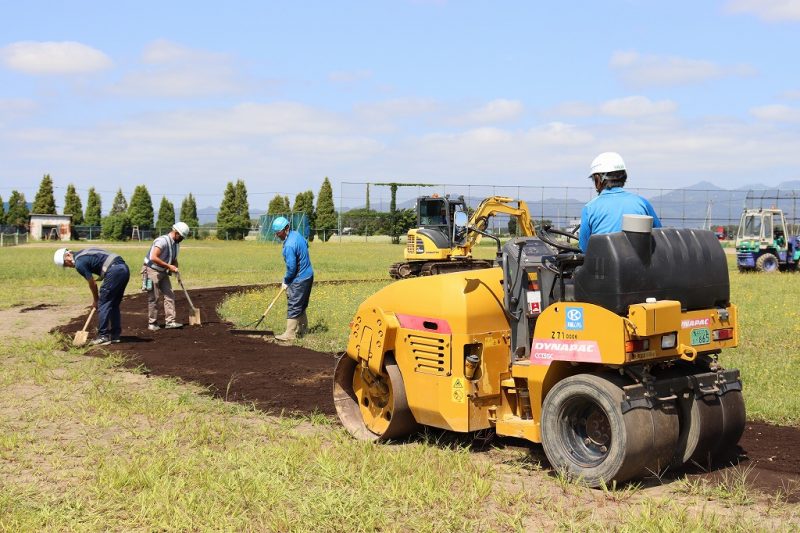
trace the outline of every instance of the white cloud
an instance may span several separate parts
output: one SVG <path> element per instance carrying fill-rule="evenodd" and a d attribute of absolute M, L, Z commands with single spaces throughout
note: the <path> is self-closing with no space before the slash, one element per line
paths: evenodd
<path fill-rule="evenodd" d="M 735 65 L 727 66 L 719 65 L 709 61 L 671 56 L 643 55 L 633 51 L 617 51 L 611 56 L 610 67 L 617 72 L 624 82 L 634 86 L 665 86 L 702 83 L 709 80 L 730 77 L 745 77 L 755 75 L 755 70 L 747 65 Z"/>
<path fill-rule="evenodd" d="M 792 90 L 784 92 L 781 96 L 784 98 L 791 100 L 800 100 L 800 89 L 798 90 Z"/>
<path fill-rule="evenodd" d="M 365 70 L 343 71 L 336 71 L 329 73 L 328 78 L 332 83 L 346 84 L 350 84 L 367 80 L 373 77 L 373 73 L 371 70 L 363 69 Z"/>
<path fill-rule="evenodd" d="M 776 122 L 795 122 L 800 123 L 800 108 L 785 106 L 786 105 L 775 104 L 756 107 L 751 109 L 750 113 L 757 118 L 761 120 Z"/>
<path fill-rule="evenodd" d="M 112 60 L 101 51 L 86 45 L 74 41 L 51 42 L 19 41 L 0 48 L 0 60 L 8 68 L 29 74 L 42 75 L 78 74 L 94 72 L 112 67 Z"/>
<path fill-rule="evenodd" d="M 24 99 L 0 99 L 0 116 L 23 116 L 35 111 L 38 109 L 38 105 L 34 100 L 22 98 Z"/>
<path fill-rule="evenodd" d="M 601 104 L 599 108 L 600 113 L 606 115 L 632 118 L 651 115 L 672 113 L 677 110 L 677 104 L 670 100 L 653 101 L 643 96 L 636 95 L 607 101 Z"/>
<path fill-rule="evenodd" d="M 789 21 L 800 21 L 800 0 L 731 0 L 725 8 L 732 13 L 746 13 L 753 14 L 763 20 L 772 22 Z"/>
<path fill-rule="evenodd" d="M 466 123 L 483 124 L 511 121 L 519 118 L 524 110 L 524 105 L 519 100 L 495 99 L 480 108 L 466 113 L 463 119 Z"/>
<path fill-rule="evenodd" d="M 211 95 L 234 94 L 242 92 L 248 84 L 240 75 L 232 59 L 228 55 L 194 49 L 169 41 L 161 39 L 151 43 L 144 49 L 141 59 L 143 67 L 128 73 L 111 90 L 119 94 L 154 97 L 187 98 Z"/>

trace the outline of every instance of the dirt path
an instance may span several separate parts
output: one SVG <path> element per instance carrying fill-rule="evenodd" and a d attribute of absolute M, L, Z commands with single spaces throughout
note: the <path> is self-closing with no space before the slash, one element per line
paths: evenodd
<path fill-rule="evenodd" d="M 150 374 L 175 377 L 205 385 L 217 396 L 226 400 L 252 403 L 261 410 L 275 413 L 283 411 L 307 414 L 318 412 L 335 416 L 331 393 L 334 355 L 291 346 L 285 347 L 256 338 L 231 335 L 228 325 L 216 313 L 216 308 L 227 294 L 252 287 L 224 287 L 190 291 L 194 304 L 203 310 L 203 326 L 153 332 L 147 330 L 145 293 L 127 296 L 123 303 L 123 343 L 113 346 L 114 350 L 128 355 L 131 367 L 143 366 Z M 767 492 L 785 491 L 789 484 L 800 482 L 800 428 L 776 426 L 750 421 L 741 440 L 736 469 L 752 468 L 748 478 L 754 486 Z M 70 335 L 82 327 L 86 313 L 56 329 Z M 188 306 L 183 295 L 176 292 L 179 318 L 188 316 Z M 689 473 L 692 475 L 715 478 L 725 471 L 725 467 L 718 467 L 710 473 L 699 471 Z M 17 310 L 30 315 L 46 313 L 51 309 L 35 311 Z M 800 493 L 790 496 L 793 502 L 800 501 Z M 104 353 L 99 348 L 95 353 Z"/>

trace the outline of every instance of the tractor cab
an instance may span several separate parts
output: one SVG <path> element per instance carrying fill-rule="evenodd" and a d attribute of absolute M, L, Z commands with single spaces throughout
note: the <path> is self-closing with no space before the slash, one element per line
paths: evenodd
<path fill-rule="evenodd" d="M 773 272 L 781 269 L 796 268 L 798 257 L 797 237 L 787 238 L 785 219 L 781 209 L 745 209 L 741 218 L 736 240 L 737 264 L 740 271 L 755 270 L 765 272 Z"/>

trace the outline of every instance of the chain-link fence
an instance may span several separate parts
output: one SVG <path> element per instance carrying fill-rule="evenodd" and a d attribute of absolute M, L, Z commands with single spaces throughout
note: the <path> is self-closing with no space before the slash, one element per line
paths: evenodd
<path fill-rule="evenodd" d="M 462 196 L 469 207 L 474 208 L 484 199 L 490 196 L 503 196 L 526 201 L 534 224 L 547 223 L 566 230 L 579 223 L 582 207 L 597 194 L 593 187 L 472 185 L 434 184 L 384 184 L 365 182 L 341 182 L 338 202 L 339 218 L 339 235 L 355 234 L 362 235 L 384 230 L 380 224 L 392 201 L 392 189 L 396 189 L 395 202 L 397 211 L 400 215 L 416 209 L 416 197 L 438 195 Z M 626 190 L 640 195 L 650 200 L 663 224 L 671 227 L 722 228 L 726 235 L 734 235 L 744 208 L 781 208 L 784 212 L 789 231 L 797 233 L 800 228 L 798 206 L 800 190 L 782 189 L 735 190 L 690 188 L 684 189 L 664 189 L 639 188 L 628 186 Z M 509 217 L 500 215 L 492 218 L 488 229 L 497 235 L 509 233 L 509 223 L 513 224 Z"/>
<path fill-rule="evenodd" d="M 26 232 L 21 232 L 17 231 L 12 233 L 10 232 L 6 232 L 0 227 L 0 247 L 14 246 L 27 243 L 29 234 Z"/>

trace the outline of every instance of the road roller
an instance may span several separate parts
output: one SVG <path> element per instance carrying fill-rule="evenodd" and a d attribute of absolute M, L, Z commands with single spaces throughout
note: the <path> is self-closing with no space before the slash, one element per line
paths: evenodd
<path fill-rule="evenodd" d="M 541 444 L 552 469 L 592 487 L 661 475 L 690 461 L 705 466 L 734 449 L 745 427 L 745 411 L 739 370 L 723 368 L 719 355 L 738 344 L 737 309 L 730 301 L 728 268 L 724 252 L 712 231 L 653 227 L 649 217 L 625 216 L 622 232 L 593 235 L 584 254 L 557 230 L 545 228 L 532 237 L 517 237 L 499 246 L 496 267 L 395 281 L 362 302 L 351 323 L 346 352 L 337 360 L 332 394 L 341 424 L 356 438 L 379 441 L 403 439 L 425 426 L 466 433 L 485 430 Z"/>

